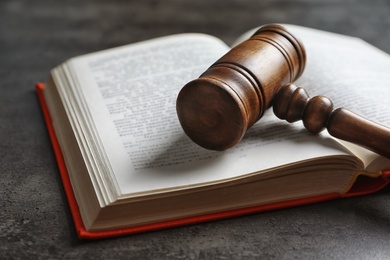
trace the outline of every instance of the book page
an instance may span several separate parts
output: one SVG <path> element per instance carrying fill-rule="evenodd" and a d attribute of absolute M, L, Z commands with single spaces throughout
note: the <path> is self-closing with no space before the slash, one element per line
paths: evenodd
<path fill-rule="evenodd" d="M 177 119 L 175 105 L 177 95 L 182 87 L 189 81 L 197 77 L 229 49 L 221 41 L 209 36 L 189 34 L 162 38 L 81 57 L 73 60 L 69 63 L 69 69 L 78 77 L 74 79 L 82 100 L 86 105 L 86 109 L 83 113 L 91 116 L 90 124 L 91 132 L 98 132 L 98 141 L 103 147 L 110 165 L 102 170 L 113 171 L 106 176 L 113 176 L 123 196 L 140 194 L 154 190 L 179 189 L 234 178 L 240 175 L 316 157 L 348 153 L 325 135 L 316 136 L 308 135 L 299 123 L 290 125 L 279 120 L 270 112 L 266 113 L 261 123 L 254 126 L 239 145 L 227 151 L 219 152 L 206 150 L 193 143 L 184 133 Z"/>
<path fill-rule="evenodd" d="M 305 70 L 303 74 L 294 84 L 303 87 L 308 93 L 310 97 L 321 95 L 325 96 L 331 99 L 334 104 L 334 108 L 343 107 L 350 110 L 375 122 L 388 126 L 390 126 L 390 107 L 388 103 L 390 99 L 390 56 L 386 53 L 358 38 L 318 30 L 289 24 L 282 24 L 291 32 L 302 41 L 307 53 L 307 60 Z M 390 167 L 390 161 L 372 152 L 353 144 L 344 141 L 338 140 L 345 146 L 352 151 L 363 160 L 365 165 L 374 164 L 367 170 L 374 170 L 386 168 Z M 253 35 L 258 28 L 255 28 L 243 34 L 234 42 L 234 46 L 247 39 Z M 375 162 L 372 160 L 381 160 Z"/>
<path fill-rule="evenodd" d="M 388 126 L 390 126 L 390 106 L 388 105 L 390 98 L 390 56 L 371 45 L 357 38 L 346 36 L 293 26 L 291 29 L 303 42 L 307 51 L 307 62 L 305 71 L 296 84 L 305 88 L 311 97 L 317 95 L 322 95 L 326 96 L 332 100 L 335 108 L 344 107 L 375 122 Z M 346 146 L 363 159 L 366 165 L 370 164 L 373 160 L 378 158 L 378 155 L 355 145 L 341 141 Z M 374 167 L 390 167 L 390 160 L 381 157 L 382 165 L 378 164 Z"/>
<path fill-rule="evenodd" d="M 374 121 L 386 125 L 390 125 L 390 108 L 387 103 L 390 97 L 390 75 L 389 71 L 390 63 L 390 56 L 386 53 L 358 38 L 318 30 L 294 25 L 282 24 L 297 37 L 301 40 L 306 50 L 307 58 L 306 66 L 303 75 L 294 83 L 298 86 L 304 87 L 311 97 L 317 95 L 321 95 L 326 96 L 332 100 L 335 107 L 344 107 Z M 254 34 L 257 29 L 252 29 L 240 36 L 233 44 L 234 46 L 247 39 Z"/>
<path fill-rule="evenodd" d="M 329 97 L 334 103 L 335 107 L 344 107 L 376 122 L 386 125 L 390 125 L 390 108 L 388 104 L 390 97 L 390 56 L 361 40 L 356 38 L 349 37 L 324 33 L 316 35 L 299 31 L 297 33 L 302 39 L 307 50 L 308 56 L 305 71 L 301 78 L 295 83 L 304 87 L 311 96 L 318 95 L 323 95 Z"/>

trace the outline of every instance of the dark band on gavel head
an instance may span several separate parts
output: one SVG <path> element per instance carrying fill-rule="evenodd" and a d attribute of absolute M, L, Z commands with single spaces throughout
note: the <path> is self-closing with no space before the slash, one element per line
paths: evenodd
<path fill-rule="evenodd" d="M 279 25 L 267 25 L 262 27 L 249 39 L 236 46 L 216 62 L 198 78 L 185 85 L 178 95 L 176 107 L 180 123 L 185 133 L 196 143 L 205 148 L 215 150 L 224 150 L 233 146 L 241 140 L 248 128 L 260 119 L 266 109 L 270 107 L 273 99 L 282 86 L 297 79 L 303 72 L 306 60 L 305 50 L 303 44 L 283 27 Z"/>

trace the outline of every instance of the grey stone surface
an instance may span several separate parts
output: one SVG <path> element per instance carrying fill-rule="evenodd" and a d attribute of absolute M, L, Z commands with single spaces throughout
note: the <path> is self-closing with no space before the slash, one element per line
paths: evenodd
<path fill-rule="evenodd" d="M 165 35 L 183 32 L 202 32 L 212 34 L 230 43 L 240 34 L 250 28 L 270 22 L 292 23 L 357 36 L 390 53 L 390 2 L 385 0 L 379 1 L 306 0 L 200 1 L 164 1 L 160 0 L 134 1 L 115 0 L 103 1 L 1 0 L 0 5 L 0 211 L 0 259 L 271 259 L 390 259 L 390 194 L 388 189 L 369 196 L 333 201 L 307 206 L 269 212 L 202 224 L 98 241 L 79 241 L 76 236 L 51 146 L 34 90 L 34 81 L 45 81 L 51 68 L 76 55 Z"/>

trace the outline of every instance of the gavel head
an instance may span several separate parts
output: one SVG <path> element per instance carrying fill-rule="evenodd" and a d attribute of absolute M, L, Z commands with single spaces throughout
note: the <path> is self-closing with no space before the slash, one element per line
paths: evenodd
<path fill-rule="evenodd" d="M 261 118 L 265 110 L 271 106 L 273 99 L 280 87 L 297 79 L 303 72 L 306 59 L 305 49 L 301 42 L 283 27 L 279 25 L 267 25 L 262 27 L 249 39 L 236 46 L 216 62 L 198 78 L 186 84 L 179 93 L 176 105 L 177 112 L 180 123 L 185 133 L 196 143 L 205 148 L 215 150 L 224 150 L 233 146 L 241 140 L 248 128 Z"/>

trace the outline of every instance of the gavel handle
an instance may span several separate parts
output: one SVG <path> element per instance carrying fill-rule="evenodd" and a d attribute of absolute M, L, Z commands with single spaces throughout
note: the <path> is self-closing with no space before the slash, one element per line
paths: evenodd
<path fill-rule="evenodd" d="M 380 124 L 371 121 L 344 108 L 337 108 L 331 115 L 327 127 L 328 132 L 333 136 L 337 138 L 357 144 L 390 159 L 390 129 Z"/>
<path fill-rule="evenodd" d="M 276 116 L 289 122 L 293 122 L 301 119 L 305 127 L 312 133 L 318 133 L 326 128 L 331 135 L 337 138 L 357 144 L 390 159 L 390 128 L 384 126 L 380 124 L 371 121 L 344 108 L 340 108 L 333 110 L 333 104 L 331 100 L 322 96 L 317 96 L 310 99 L 305 89 L 299 88 L 292 84 L 288 84 L 280 89 L 273 102 L 273 109 Z"/>

